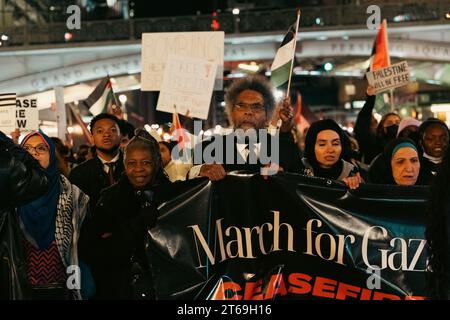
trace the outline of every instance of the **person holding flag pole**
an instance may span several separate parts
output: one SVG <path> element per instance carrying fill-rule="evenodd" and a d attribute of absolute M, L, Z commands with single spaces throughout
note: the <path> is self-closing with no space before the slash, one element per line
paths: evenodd
<path fill-rule="evenodd" d="M 370 60 L 369 71 L 374 71 L 388 67 L 392 64 L 391 63 L 389 52 L 388 37 L 387 22 L 385 18 L 381 25 L 374 42 L 371 56 Z M 390 89 L 390 103 L 391 111 L 395 110 L 394 109 L 394 97 L 393 93 L 394 89 Z"/>
<path fill-rule="evenodd" d="M 292 127 L 293 109 L 290 102 L 290 90 L 293 67 L 295 58 L 296 42 L 299 25 L 301 11 L 298 9 L 296 24 L 291 25 L 280 46 L 277 52 L 271 67 L 271 74 L 270 83 L 276 88 L 281 87 L 287 83 L 287 90 L 281 106 L 278 108 L 277 113 L 273 116 L 278 117 L 283 121 L 280 128 L 281 132 L 286 132 L 290 131 Z M 272 121 L 273 124 L 276 121 Z"/>
<path fill-rule="evenodd" d="M 354 130 L 356 138 L 360 146 L 364 158 L 363 162 L 368 165 L 374 160 L 377 155 L 383 152 L 385 146 L 392 140 L 396 138 L 398 127 L 401 120 L 400 116 L 394 112 L 390 112 L 384 115 L 378 125 L 372 114 L 375 105 L 376 97 L 375 91 L 373 87 L 369 85 L 367 89 L 367 96 L 365 104 L 358 114 Z M 387 25 L 386 20 L 383 20 L 374 42 L 369 66 L 367 71 L 374 71 L 390 66 L 390 61 L 387 38 Z M 393 93 L 391 90 L 391 108 L 393 108 Z"/>

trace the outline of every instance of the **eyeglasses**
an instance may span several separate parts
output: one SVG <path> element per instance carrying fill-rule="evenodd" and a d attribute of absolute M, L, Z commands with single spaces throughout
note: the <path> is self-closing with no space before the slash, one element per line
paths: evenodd
<path fill-rule="evenodd" d="M 33 153 L 33 151 L 39 154 L 44 154 L 48 152 L 49 152 L 49 150 L 45 145 L 41 144 L 34 147 L 33 147 L 29 145 L 25 145 L 23 148 L 23 149 L 31 154 Z"/>
<path fill-rule="evenodd" d="M 233 106 L 239 111 L 245 111 L 250 110 L 254 112 L 261 112 L 265 111 L 265 108 L 263 104 L 259 103 L 250 104 L 242 103 L 238 103 Z"/>

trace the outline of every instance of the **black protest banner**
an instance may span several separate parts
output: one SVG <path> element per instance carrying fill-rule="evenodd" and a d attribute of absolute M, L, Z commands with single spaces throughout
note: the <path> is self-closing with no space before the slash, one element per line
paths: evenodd
<path fill-rule="evenodd" d="M 150 230 L 148 248 L 152 263 L 157 295 L 161 299 L 223 299 L 242 300 L 293 299 L 337 299 L 376 300 L 423 299 L 425 295 L 425 271 L 426 255 L 424 235 L 424 220 L 426 187 L 405 187 L 374 185 L 363 185 L 357 190 L 348 190 L 346 186 L 334 181 L 291 174 L 283 174 L 264 180 L 258 175 L 231 175 L 216 184 L 201 179 L 196 187 L 163 205 L 157 226 Z"/>

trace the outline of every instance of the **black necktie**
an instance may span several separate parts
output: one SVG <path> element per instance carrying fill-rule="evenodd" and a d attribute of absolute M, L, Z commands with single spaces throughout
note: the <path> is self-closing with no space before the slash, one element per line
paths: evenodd
<path fill-rule="evenodd" d="M 248 164 L 249 162 L 250 152 L 249 148 L 249 144 L 247 143 L 245 146 L 244 150 L 248 151 L 246 152 L 247 154 L 245 159 L 245 163 Z"/>
<path fill-rule="evenodd" d="M 116 163 L 114 162 L 108 162 L 104 164 L 107 166 L 108 166 L 108 170 L 107 175 L 108 175 L 109 185 L 111 185 L 115 183 L 114 175 L 114 171 Z"/>

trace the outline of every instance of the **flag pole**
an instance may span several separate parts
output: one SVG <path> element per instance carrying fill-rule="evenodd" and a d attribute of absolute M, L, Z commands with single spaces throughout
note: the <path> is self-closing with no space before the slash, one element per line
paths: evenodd
<path fill-rule="evenodd" d="M 383 19 L 383 21 L 385 32 L 384 37 L 385 35 L 386 47 L 388 59 L 388 64 L 390 67 L 391 63 L 389 49 L 388 32 L 386 19 Z M 390 104 L 391 112 L 394 111 L 395 106 L 394 101 L 394 88 L 390 89 L 390 99 L 391 103 Z"/>
<path fill-rule="evenodd" d="M 294 37 L 294 48 L 293 53 L 294 51 L 292 62 L 291 60 L 291 65 L 290 70 L 288 84 L 287 90 L 286 97 L 289 97 L 290 94 L 291 78 L 293 70 L 293 67 L 295 59 L 296 44 L 297 40 L 297 36 L 299 25 L 299 23 L 301 11 L 300 8 L 297 13 L 296 29 Z"/>
<path fill-rule="evenodd" d="M 124 119 L 124 113 L 125 113 L 118 101 L 114 91 L 113 89 L 113 85 L 110 77 L 108 73 L 107 76 L 109 83 L 111 87 L 112 96 L 113 100 L 113 106 L 112 111 L 115 116 L 121 119 Z M 119 111 L 117 112 L 117 107 Z"/>
<path fill-rule="evenodd" d="M 120 107 L 120 105 L 119 105 L 113 89 L 113 88 L 110 76 L 109 75 L 108 73 L 107 76 L 109 82 L 111 86 L 112 96 L 113 96 L 114 104 L 118 107 Z"/>

